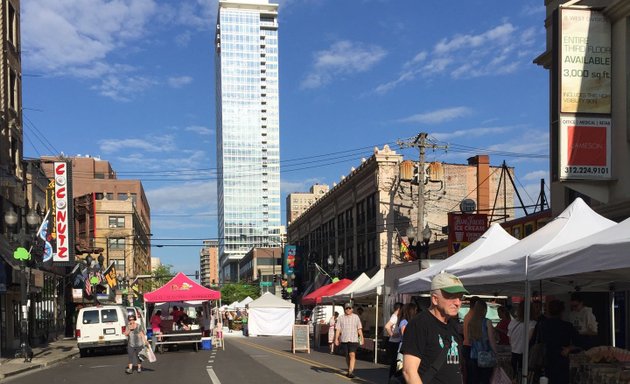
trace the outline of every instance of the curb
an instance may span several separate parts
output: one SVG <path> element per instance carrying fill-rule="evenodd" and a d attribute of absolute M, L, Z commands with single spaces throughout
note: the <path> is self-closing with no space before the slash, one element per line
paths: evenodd
<path fill-rule="evenodd" d="M 66 360 L 72 359 L 79 355 L 79 351 L 73 352 L 66 355 L 51 359 L 48 361 L 38 362 L 24 363 L 29 365 L 19 367 L 9 372 L 4 373 L 0 373 L 0 381 L 10 377 L 15 376 L 27 372 L 39 369 L 50 367 L 56 364 Z"/>

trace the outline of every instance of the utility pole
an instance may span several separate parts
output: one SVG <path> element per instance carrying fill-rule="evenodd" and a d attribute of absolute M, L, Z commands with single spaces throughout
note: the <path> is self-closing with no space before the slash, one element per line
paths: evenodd
<path fill-rule="evenodd" d="M 426 147 L 434 150 L 439 149 L 447 149 L 446 145 L 443 146 L 432 143 L 428 140 L 428 134 L 425 132 L 421 132 L 411 141 L 404 141 L 398 140 L 398 145 L 402 148 L 415 147 L 419 149 L 418 178 L 418 189 L 417 202 L 418 206 L 417 215 L 417 235 L 419 238 L 421 232 L 425 226 L 424 220 L 425 202 L 424 196 L 425 190 L 425 159 Z"/>

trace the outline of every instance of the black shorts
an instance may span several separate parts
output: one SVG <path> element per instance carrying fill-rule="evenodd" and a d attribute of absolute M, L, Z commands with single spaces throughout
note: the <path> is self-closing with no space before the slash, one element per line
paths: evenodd
<path fill-rule="evenodd" d="M 352 353 L 356 353 L 357 350 L 359 346 L 359 343 L 357 342 L 344 342 L 346 343 L 341 343 L 341 345 L 345 354 Z"/>

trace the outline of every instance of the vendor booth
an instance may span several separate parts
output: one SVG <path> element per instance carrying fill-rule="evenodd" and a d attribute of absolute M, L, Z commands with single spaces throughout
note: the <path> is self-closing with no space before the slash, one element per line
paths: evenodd
<path fill-rule="evenodd" d="M 180 272 L 168 282 L 156 290 L 145 294 L 144 296 L 145 308 L 145 313 L 147 313 L 147 305 L 152 304 L 157 307 L 171 304 L 183 307 L 187 306 L 202 309 L 201 318 L 193 320 L 204 324 L 196 324 L 196 327 L 192 324 L 184 329 L 179 329 L 173 324 L 173 320 L 167 317 L 168 312 L 163 313 L 163 320 L 161 326 L 161 334 L 152 336 L 153 348 L 163 352 L 164 345 L 185 344 L 193 344 L 196 351 L 205 331 L 209 332 L 212 325 L 210 320 L 211 314 L 210 301 L 219 300 L 221 296 L 219 292 L 203 287 L 189 278 L 184 274 Z M 148 314 L 147 318 L 151 318 Z"/>
<path fill-rule="evenodd" d="M 352 280 L 348 279 L 342 279 L 337 281 L 321 287 L 317 289 L 309 294 L 303 297 L 301 301 L 302 305 L 314 305 L 322 303 L 322 297 L 334 295 L 352 283 Z"/>
<path fill-rule="evenodd" d="M 449 272 L 459 277 L 471 293 L 497 292 L 525 297 L 525 302 L 530 302 L 533 288 L 537 290 L 539 295 L 566 295 L 570 292 L 581 291 L 597 291 L 612 292 L 619 287 L 625 287 L 630 266 L 627 249 L 630 244 L 630 222 L 626 221 L 618 224 L 599 215 L 578 198 L 559 215 L 541 229 L 501 251 L 492 253 L 480 258 L 475 262 L 450 268 Z M 630 376 L 624 360 L 627 354 L 614 350 L 614 336 L 611 346 L 571 356 L 571 374 L 603 375 L 613 377 L 613 382 L 627 382 Z M 524 328 L 528 328 L 530 306 L 525 304 Z M 523 358 L 523 371 L 528 372 L 528 358 Z M 529 343 L 524 340 L 525 350 L 524 356 L 528 356 Z M 612 356 L 617 364 L 605 360 Z M 523 382 L 527 382 L 527 377 L 523 377 Z M 614 324 L 609 327 L 614 330 Z"/>
<path fill-rule="evenodd" d="M 276 296 L 269 292 L 265 292 L 262 296 L 248 304 L 248 332 L 249 336 L 291 336 L 295 315 L 295 305 Z"/>

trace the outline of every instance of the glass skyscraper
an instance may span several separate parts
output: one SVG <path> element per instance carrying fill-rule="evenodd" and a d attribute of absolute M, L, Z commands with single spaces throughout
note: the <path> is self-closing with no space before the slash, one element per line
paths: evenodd
<path fill-rule="evenodd" d="M 278 38 L 277 5 L 264 0 L 242 0 L 226 1 L 220 0 L 219 5 L 215 43 L 217 143 L 219 264 L 221 281 L 239 281 L 239 260 L 253 247 L 280 246 L 280 203 Z"/>

